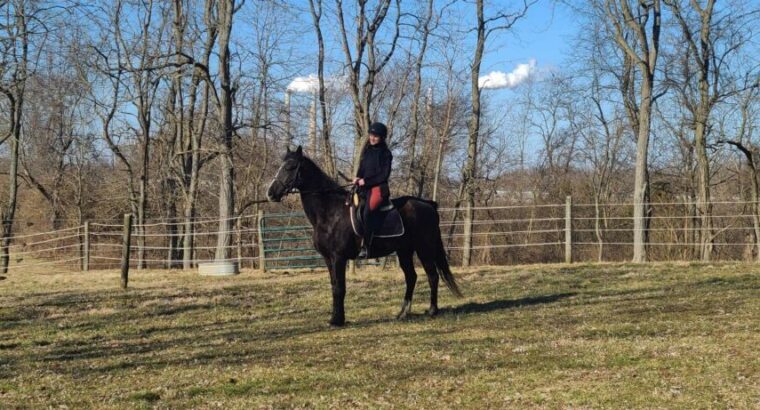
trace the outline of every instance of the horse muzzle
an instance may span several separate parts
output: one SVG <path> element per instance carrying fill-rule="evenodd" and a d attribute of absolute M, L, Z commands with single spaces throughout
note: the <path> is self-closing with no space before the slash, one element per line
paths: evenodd
<path fill-rule="evenodd" d="M 284 194 L 284 186 L 276 180 L 273 180 L 269 187 L 267 191 L 267 199 L 271 202 L 280 202 Z"/>

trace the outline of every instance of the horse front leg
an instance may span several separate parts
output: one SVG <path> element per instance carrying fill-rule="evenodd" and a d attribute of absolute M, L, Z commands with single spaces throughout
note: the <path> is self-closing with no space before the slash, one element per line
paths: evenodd
<path fill-rule="evenodd" d="M 400 266 L 405 276 L 406 290 L 400 311 L 397 315 L 397 319 L 401 320 L 406 318 L 411 312 L 412 299 L 417 279 L 417 275 L 414 267 L 413 254 L 407 251 L 398 251 L 397 255 Z"/>
<path fill-rule="evenodd" d="M 346 269 L 346 260 L 341 258 L 327 260 L 331 278 L 332 293 L 333 303 L 332 316 L 330 321 L 330 325 L 335 326 L 343 326 L 345 322 L 344 302 L 346 289 L 346 279 L 345 275 Z"/>

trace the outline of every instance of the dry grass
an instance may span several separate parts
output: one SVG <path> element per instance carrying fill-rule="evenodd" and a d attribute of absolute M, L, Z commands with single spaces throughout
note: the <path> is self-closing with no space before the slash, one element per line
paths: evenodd
<path fill-rule="evenodd" d="M 361 272 L 349 278 L 346 328 L 328 328 L 330 292 L 326 273 L 266 274 L 247 272 L 232 278 L 207 278 L 191 273 L 158 271 L 132 272 L 129 291 L 118 290 L 118 273 L 111 271 L 80 273 L 12 273 L 0 282 L 0 407 L 136 408 L 380 407 L 451 408 L 760 408 L 760 266 L 729 264 L 700 265 L 666 264 L 650 266 L 622 265 L 565 265 L 522 267 L 495 267 L 456 272 L 467 297 L 457 301 L 442 289 L 442 316 L 432 319 L 420 315 L 427 305 L 428 289 L 423 275 L 419 277 L 414 316 L 403 323 L 392 320 L 404 292 L 401 272 Z"/>

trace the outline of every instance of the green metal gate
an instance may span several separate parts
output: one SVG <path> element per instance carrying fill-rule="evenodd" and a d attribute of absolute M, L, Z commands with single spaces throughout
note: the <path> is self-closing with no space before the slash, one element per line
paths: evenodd
<path fill-rule="evenodd" d="M 312 244 L 312 229 L 303 212 L 283 213 L 274 213 L 266 214 L 261 210 L 258 215 L 259 249 L 260 266 L 263 271 L 269 270 L 307 268 L 317 268 L 326 266 L 322 257 L 317 253 Z"/>

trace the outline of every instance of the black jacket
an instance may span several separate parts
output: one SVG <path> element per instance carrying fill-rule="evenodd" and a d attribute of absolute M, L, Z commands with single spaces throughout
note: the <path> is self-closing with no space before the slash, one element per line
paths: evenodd
<path fill-rule="evenodd" d="M 382 142 L 374 146 L 368 144 L 362 155 L 357 176 L 364 179 L 366 188 L 370 188 L 376 186 L 381 186 L 382 194 L 387 197 L 389 194 L 388 180 L 390 176 L 393 156 L 386 143 Z"/>

